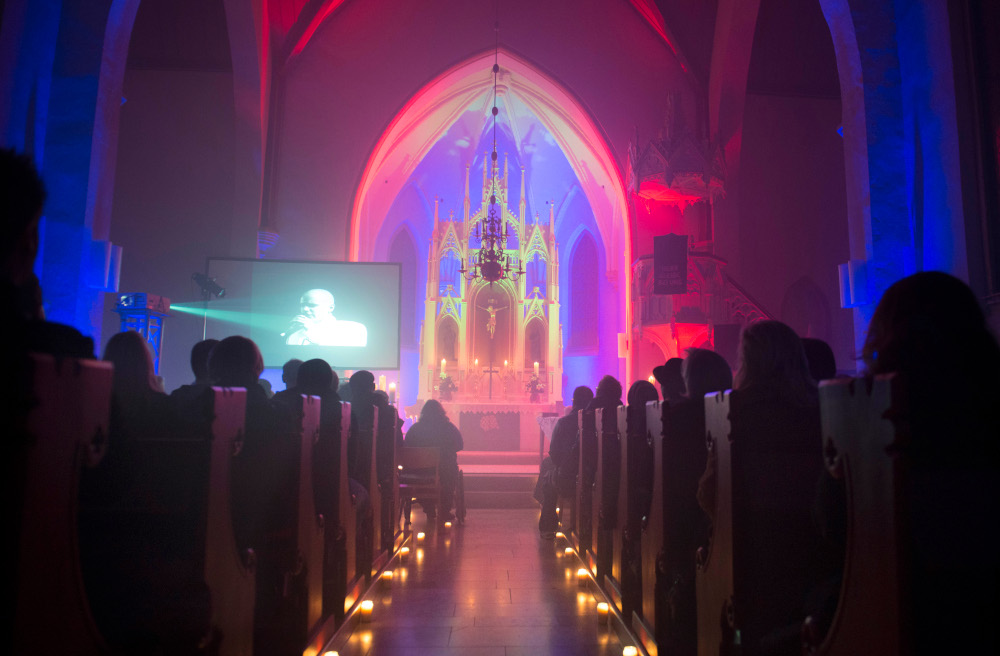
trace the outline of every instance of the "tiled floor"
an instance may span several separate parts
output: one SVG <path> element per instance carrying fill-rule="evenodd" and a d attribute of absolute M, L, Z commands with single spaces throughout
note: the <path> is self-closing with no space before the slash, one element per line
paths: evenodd
<path fill-rule="evenodd" d="M 427 532 L 424 541 L 412 543 L 410 558 L 403 564 L 394 563 L 394 581 L 377 585 L 371 623 L 358 623 L 347 641 L 336 646 L 341 656 L 423 656 L 457 654 L 465 656 L 621 655 L 622 645 L 610 625 L 598 626 L 594 583 L 588 579 L 585 589 L 578 586 L 575 572 L 581 565 L 575 554 L 565 555 L 566 540 L 541 541 L 537 529 L 538 510 L 471 509 L 464 527 L 426 527 L 421 511 L 414 509 L 414 530 Z"/>

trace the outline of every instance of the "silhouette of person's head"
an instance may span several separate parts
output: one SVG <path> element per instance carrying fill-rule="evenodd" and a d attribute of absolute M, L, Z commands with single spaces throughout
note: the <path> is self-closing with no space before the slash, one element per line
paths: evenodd
<path fill-rule="evenodd" d="M 653 369 L 653 375 L 656 381 L 660 384 L 664 399 L 670 403 L 676 403 L 682 400 L 685 394 L 685 384 L 682 374 L 683 358 L 674 357 L 667 360 L 664 365 L 659 366 Z"/>
<path fill-rule="evenodd" d="M 360 370 L 351 375 L 349 380 L 350 394 L 353 403 L 361 403 L 370 402 L 372 394 L 375 388 L 375 379 L 373 374 L 366 370 Z"/>
<path fill-rule="evenodd" d="M 327 394 L 331 391 L 336 389 L 336 385 L 339 381 L 337 376 L 330 366 L 325 360 L 317 358 L 302 363 L 298 369 L 298 375 L 296 391 L 300 393 L 321 396 Z"/>
<path fill-rule="evenodd" d="M 33 266 L 38 250 L 38 229 L 46 194 L 45 187 L 31 159 L 10 149 L 0 149 L 0 213 L 4 235 L 0 249 L 3 281 L 15 287 L 31 284 L 34 279 Z"/>
<path fill-rule="evenodd" d="M 190 365 L 195 378 L 195 384 L 203 384 L 208 383 L 209 379 L 208 372 L 208 362 L 209 356 L 212 350 L 220 341 L 212 338 L 197 342 L 192 348 L 190 358 Z"/>
<path fill-rule="evenodd" d="M 659 395 L 654 385 L 647 380 L 638 380 L 630 386 L 627 396 L 627 400 L 628 406 L 635 408 L 644 408 L 647 402 L 652 401 L 658 401 Z"/>
<path fill-rule="evenodd" d="M 572 406 L 573 410 L 581 410 L 586 409 L 593 399 L 594 395 L 593 391 L 587 386 L 579 386 L 574 389 L 572 400 Z"/>
<path fill-rule="evenodd" d="M 801 338 L 809 366 L 811 376 L 816 381 L 831 379 L 837 376 L 836 360 L 832 349 L 828 343 L 816 338 Z"/>
<path fill-rule="evenodd" d="M 282 372 L 282 380 L 285 384 L 287 389 L 292 389 L 296 387 L 297 383 L 297 377 L 299 368 L 303 364 L 302 360 L 292 358 L 283 365 Z"/>
<path fill-rule="evenodd" d="M 249 388 L 256 383 L 263 369 L 263 360 L 257 345 L 251 340 L 242 336 L 230 336 L 220 341 L 211 351 L 208 364 L 209 376 L 213 384 L 230 387 L 244 387 Z"/>
<path fill-rule="evenodd" d="M 732 388 L 733 384 L 733 377 L 732 372 L 724 357 L 711 350 L 693 348 L 688 350 L 684 363 L 683 372 L 685 384 L 690 399 L 703 399 L 706 394 L 722 391 Z"/>
<path fill-rule="evenodd" d="M 427 421 L 432 422 L 448 421 L 447 415 L 441 403 L 435 399 L 429 399 L 423 406 L 420 413 L 419 421 L 423 422 Z"/>
<path fill-rule="evenodd" d="M 332 293 L 323 289 L 313 289 L 304 293 L 300 299 L 301 313 L 308 318 L 320 321 L 326 320 L 332 318 L 335 305 L 334 297 Z"/>
<path fill-rule="evenodd" d="M 742 331 L 738 358 L 739 363 L 734 382 L 734 388 L 741 390 L 755 388 L 767 393 L 786 397 L 800 403 L 811 404 L 816 402 L 816 385 L 810 374 L 808 364 L 800 338 L 790 327 L 780 321 L 768 320 L 749 325 Z"/>
<path fill-rule="evenodd" d="M 139 333 L 132 330 L 115 334 L 107 342 L 102 360 L 113 363 L 114 368 L 113 383 L 114 392 L 119 395 L 130 396 L 152 392 L 156 389 L 155 377 L 152 355 L 144 337 Z"/>
<path fill-rule="evenodd" d="M 606 375 L 599 381 L 596 391 L 595 398 L 605 402 L 610 401 L 620 402 L 622 394 L 622 387 L 619 381 L 614 376 Z"/>
<path fill-rule="evenodd" d="M 997 342 L 987 326 L 984 314 L 972 290 L 961 280 L 943 272 L 922 272 L 904 278 L 890 286 L 881 299 L 872 317 L 862 352 L 862 359 L 870 374 L 901 372 L 932 385 L 951 384 L 947 377 L 960 370 L 985 369 L 992 365 L 995 377 L 998 355 Z"/>

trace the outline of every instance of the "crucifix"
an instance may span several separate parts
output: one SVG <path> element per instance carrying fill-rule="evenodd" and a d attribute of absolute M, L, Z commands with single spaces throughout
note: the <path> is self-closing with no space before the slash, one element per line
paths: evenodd
<path fill-rule="evenodd" d="M 494 341 L 497 322 L 496 312 L 507 308 L 507 306 L 499 307 L 494 306 L 494 299 L 491 298 L 487 307 L 477 306 L 480 309 L 487 311 L 490 315 L 486 328 L 490 338 L 489 359 L 488 368 L 483 371 L 489 376 L 488 391 L 488 399 L 492 400 L 492 386 L 493 374 L 501 372 L 494 367 Z"/>

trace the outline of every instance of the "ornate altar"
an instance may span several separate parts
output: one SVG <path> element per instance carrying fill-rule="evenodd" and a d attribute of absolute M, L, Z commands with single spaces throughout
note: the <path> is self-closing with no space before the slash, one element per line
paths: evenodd
<path fill-rule="evenodd" d="M 554 204 L 550 204 L 547 222 L 537 214 L 532 220 L 526 219 L 525 172 L 521 169 L 519 210 L 517 216 L 508 209 L 509 169 L 505 158 L 502 177 L 496 164 L 491 176 L 489 158 L 484 166 L 479 210 L 472 212 L 470 194 L 470 166 L 466 167 L 463 217 L 440 218 L 440 199 L 435 199 L 434 226 L 428 256 L 428 273 L 420 352 L 420 399 L 441 398 L 443 383 L 447 401 L 460 404 L 549 405 L 561 400 L 562 370 L 561 328 L 559 322 L 559 268 L 554 226 Z M 492 191 L 495 195 L 509 236 L 505 253 L 515 265 L 522 265 L 525 273 L 514 282 L 506 279 L 491 283 L 467 279 L 459 270 L 468 268 L 481 243 L 474 227 L 485 216 Z"/>

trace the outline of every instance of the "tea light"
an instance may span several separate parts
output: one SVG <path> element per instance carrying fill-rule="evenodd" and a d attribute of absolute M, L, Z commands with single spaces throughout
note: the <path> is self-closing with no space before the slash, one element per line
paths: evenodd
<path fill-rule="evenodd" d="M 609 611 L 609 607 L 608 603 L 604 602 L 599 602 L 597 605 L 598 623 L 601 625 L 605 625 L 608 623 Z"/>
<path fill-rule="evenodd" d="M 339 652 L 335 651 L 326 651 L 328 652 L 324 652 L 323 656 L 339 656 Z"/>
<path fill-rule="evenodd" d="M 393 578 L 393 570 L 385 570 L 381 573 L 380 578 L 381 582 L 385 585 L 390 584 Z"/>
<path fill-rule="evenodd" d="M 452 524 L 450 521 L 448 521 L 444 523 L 444 527 L 447 528 L 451 528 Z"/>
<path fill-rule="evenodd" d="M 361 603 L 360 609 L 360 618 L 362 622 L 370 622 L 372 618 L 373 609 L 374 605 L 372 600 L 366 600 Z"/>
<path fill-rule="evenodd" d="M 574 552 L 573 548 L 567 546 L 564 550 L 564 554 L 568 556 L 572 555 Z"/>
<path fill-rule="evenodd" d="M 418 532 L 417 535 L 417 540 L 419 541 L 423 541 L 425 538 L 425 533 L 423 532 Z"/>
<path fill-rule="evenodd" d="M 622 656 L 638 656 L 639 652 L 637 646 L 630 645 L 623 648 Z"/>
<path fill-rule="evenodd" d="M 400 561 L 405 562 L 409 555 L 410 551 L 410 547 L 402 547 L 399 552 L 400 556 Z"/>
<path fill-rule="evenodd" d="M 579 587 L 585 587 L 589 578 L 588 574 L 588 570 L 584 568 L 579 568 L 577 571 L 577 579 Z"/>
<path fill-rule="evenodd" d="M 556 534 L 556 538 L 565 538 L 565 534 L 561 532 L 557 532 Z"/>

